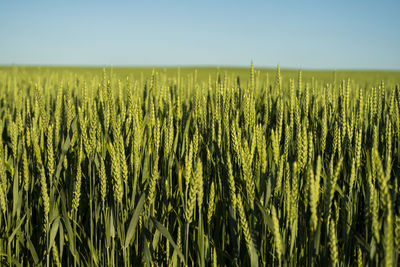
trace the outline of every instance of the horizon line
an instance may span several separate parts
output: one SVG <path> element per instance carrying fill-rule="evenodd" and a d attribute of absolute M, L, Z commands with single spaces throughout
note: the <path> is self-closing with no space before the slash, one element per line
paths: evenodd
<path fill-rule="evenodd" d="M 37 67 L 60 68 L 127 68 L 195 68 L 193 69 L 200 68 L 222 68 L 245 69 L 250 69 L 251 65 L 233 65 L 223 64 L 219 65 L 209 64 L 162 64 L 155 65 L 147 64 L 103 64 L 14 64 L 16 63 L 8 64 L 0 64 L 0 68 L 15 67 Z M 268 69 L 275 70 L 279 66 L 281 70 L 292 71 L 361 71 L 370 72 L 374 71 L 383 72 L 400 72 L 400 69 L 382 68 L 338 68 L 320 67 L 322 68 L 314 67 L 305 67 L 301 68 L 289 66 L 283 66 L 279 64 L 274 66 L 268 65 L 254 65 L 254 69 Z"/>

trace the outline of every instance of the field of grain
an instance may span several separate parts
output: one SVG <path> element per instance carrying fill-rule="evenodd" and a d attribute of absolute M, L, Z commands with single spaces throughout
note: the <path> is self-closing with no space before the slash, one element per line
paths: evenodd
<path fill-rule="evenodd" d="M 242 68 L 105 68 L 19 67 L 0 67 L 0 266 L 322 266 L 395 266 L 399 263 L 400 243 L 400 72 L 312 71 Z"/>

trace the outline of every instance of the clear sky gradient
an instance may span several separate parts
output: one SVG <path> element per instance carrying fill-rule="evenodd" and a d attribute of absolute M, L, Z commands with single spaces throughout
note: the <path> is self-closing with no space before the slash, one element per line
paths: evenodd
<path fill-rule="evenodd" d="M 0 64 L 81 65 L 182 65 L 223 65 L 249 66 L 251 59 L 258 66 L 276 66 L 297 68 L 352 69 L 393 69 L 400 70 L 400 0 L 369 1 L 249 1 L 180 1 L 176 0 L 164 1 L 76 1 L 39 1 L 0 0 Z"/>

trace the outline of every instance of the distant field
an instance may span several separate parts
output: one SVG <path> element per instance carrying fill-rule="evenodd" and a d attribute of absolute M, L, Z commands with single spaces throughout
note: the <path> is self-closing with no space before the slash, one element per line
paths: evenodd
<path fill-rule="evenodd" d="M 14 67 L 0 67 L 0 266 L 397 266 L 400 257 L 400 72 L 366 71 L 320 71 L 214 67 L 150 68 Z"/>
<path fill-rule="evenodd" d="M 218 73 L 222 75 L 227 73 L 230 78 L 236 78 L 238 75 L 242 81 L 247 81 L 249 77 L 249 69 L 244 67 L 112 67 L 108 66 L 104 67 L 61 67 L 31 66 L 27 67 L 21 66 L 16 67 L 6 66 L 0 66 L 0 71 L 6 72 L 12 71 L 12 69 L 16 69 L 27 77 L 33 78 L 37 75 L 53 75 L 57 73 L 65 75 L 66 74 L 76 73 L 80 75 L 91 76 L 101 75 L 105 68 L 109 74 L 111 68 L 114 75 L 120 79 L 124 79 L 128 76 L 136 79 L 145 78 L 151 75 L 154 70 L 160 74 L 164 74 L 169 78 L 176 78 L 179 69 L 182 78 L 194 78 L 197 70 L 197 77 L 199 81 L 207 82 L 210 76 L 214 80 Z M 304 82 L 311 82 L 313 76 L 317 83 L 328 83 L 333 82 L 336 74 L 337 81 L 350 79 L 362 85 L 371 84 L 376 84 L 383 80 L 388 83 L 394 83 L 400 81 L 400 71 L 348 70 L 319 70 L 281 69 L 281 76 L 284 83 L 289 83 L 289 79 L 297 79 L 299 70 L 301 70 Z M 260 74 L 259 78 L 263 83 L 268 79 L 273 82 L 277 68 L 256 68 L 255 70 Z"/>

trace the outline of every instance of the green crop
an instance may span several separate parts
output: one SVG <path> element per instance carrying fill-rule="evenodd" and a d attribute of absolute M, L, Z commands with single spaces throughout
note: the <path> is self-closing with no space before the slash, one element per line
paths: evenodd
<path fill-rule="evenodd" d="M 400 259 L 400 105 L 400 72 L 308 71 L 258 69 L 252 68 L 108 68 L 0 67 L 0 266 L 313 266 L 396 266 Z"/>

